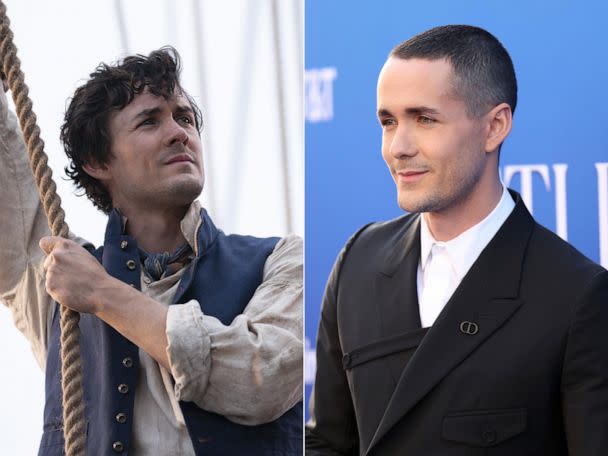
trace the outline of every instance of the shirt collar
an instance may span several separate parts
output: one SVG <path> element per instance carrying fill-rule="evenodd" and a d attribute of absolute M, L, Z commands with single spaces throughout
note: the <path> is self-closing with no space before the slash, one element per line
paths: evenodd
<path fill-rule="evenodd" d="M 435 240 L 427 224 L 424 213 L 420 215 L 421 267 L 424 272 L 431 250 L 434 244 L 444 246 L 459 280 L 461 280 L 484 249 L 500 228 L 513 209 L 515 204 L 507 189 L 503 184 L 502 196 L 496 207 L 481 221 L 451 240 L 443 242 Z"/>
<path fill-rule="evenodd" d="M 190 206 L 180 224 L 181 231 L 184 237 L 191 247 L 196 256 L 198 256 L 198 249 L 197 236 L 200 226 L 203 222 L 201 215 L 201 204 L 197 198 Z"/>

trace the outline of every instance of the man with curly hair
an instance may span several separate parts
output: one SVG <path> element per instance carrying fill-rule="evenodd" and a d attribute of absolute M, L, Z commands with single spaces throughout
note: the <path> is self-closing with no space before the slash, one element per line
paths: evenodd
<path fill-rule="evenodd" d="M 66 112 L 60 135 L 70 161 L 66 174 L 108 218 L 104 245 L 96 249 L 78 238 L 64 239 L 50 236 L 13 114 L 7 112 L 5 94 L 1 96 L 0 184 L 3 188 L 0 215 L 4 221 L 0 243 L 3 265 L 0 277 L 0 296 L 13 313 L 17 326 L 29 340 L 40 365 L 46 368 L 46 399 L 40 455 L 62 454 L 63 440 L 59 343 L 59 315 L 57 302 L 81 313 L 80 325 L 84 399 L 87 424 L 87 454 L 175 455 L 214 454 L 294 455 L 302 453 L 302 244 L 298 237 L 264 238 L 223 234 L 196 200 L 203 188 L 201 114 L 193 100 L 180 85 L 180 58 L 173 48 L 163 48 L 148 55 L 130 56 L 114 65 L 101 64 L 86 83 L 77 89 Z"/>

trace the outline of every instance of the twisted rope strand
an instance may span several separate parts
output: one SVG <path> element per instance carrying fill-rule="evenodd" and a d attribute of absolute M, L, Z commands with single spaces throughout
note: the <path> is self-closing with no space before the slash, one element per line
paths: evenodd
<path fill-rule="evenodd" d="M 32 109 L 32 103 L 28 95 L 29 90 L 24 81 L 24 76 L 20 68 L 21 63 L 18 57 L 4 3 L 0 0 L 0 55 L 3 71 L 7 78 L 16 108 L 17 115 L 26 145 L 30 164 L 51 232 L 55 236 L 67 237 L 69 231 L 59 196 L 56 192 L 56 185 L 52 178 L 52 172 L 47 163 L 48 158 L 44 151 L 44 143 L 40 136 L 40 130 L 36 122 L 36 116 Z M 61 350 L 63 402 L 63 413 L 65 452 L 67 456 L 81 456 L 85 454 L 85 431 L 84 404 L 82 392 L 82 375 L 79 342 L 79 314 L 64 306 L 60 306 Z"/>

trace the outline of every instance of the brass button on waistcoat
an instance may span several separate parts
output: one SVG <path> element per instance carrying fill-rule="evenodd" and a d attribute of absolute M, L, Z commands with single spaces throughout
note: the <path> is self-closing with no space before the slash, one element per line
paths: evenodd
<path fill-rule="evenodd" d="M 129 368 L 133 366 L 133 361 L 131 357 L 126 357 L 122 360 L 122 363 L 125 367 Z"/>
<path fill-rule="evenodd" d="M 123 384 L 118 385 L 118 391 L 122 394 L 124 394 L 128 393 L 129 389 L 128 385 L 123 383 Z"/>
<path fill-rule="evenodd" d="M 127 415 L 124 413 L 118 413 L 115 418 L 118 423 L 125 423 L 127 420 Z"/>
<path fill-rule="evenodd" d="M 136 268 L 136 262 L 133 260 L 131 259 L 126 262 L 127 269 L 128 268 L 130 270 L 135 270 Z"/>
<path fill-rule="evenodd" d="M 128 241 L 124 240 L 122 241 L 121 241 L 120 245 L 121 249 L 125 250 L 128 246 Z"/>
<path fill-rule="evenodd" d="M 120 441 L 116 441 L 112 444 L 112 448 L 115 452 L 119 453 L 123 452 L 124 448 L 124 446 L 122 442 Z"/>

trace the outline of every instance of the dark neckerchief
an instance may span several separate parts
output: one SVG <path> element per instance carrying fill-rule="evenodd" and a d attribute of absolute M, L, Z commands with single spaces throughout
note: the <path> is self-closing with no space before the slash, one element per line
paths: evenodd
<path fill-rule="evenodd" d="M 191 260 L 193 252 L 191 247 L 188 243 L 184 243 L 173 253 L 166 252 L 158 253 L 149 253 L 139 247 L 140 258 L 143 265 L 143 269 L 147 276 L 156 281 L 160 279 L 165 275 L 167 276 L 172 275 Z"/>

